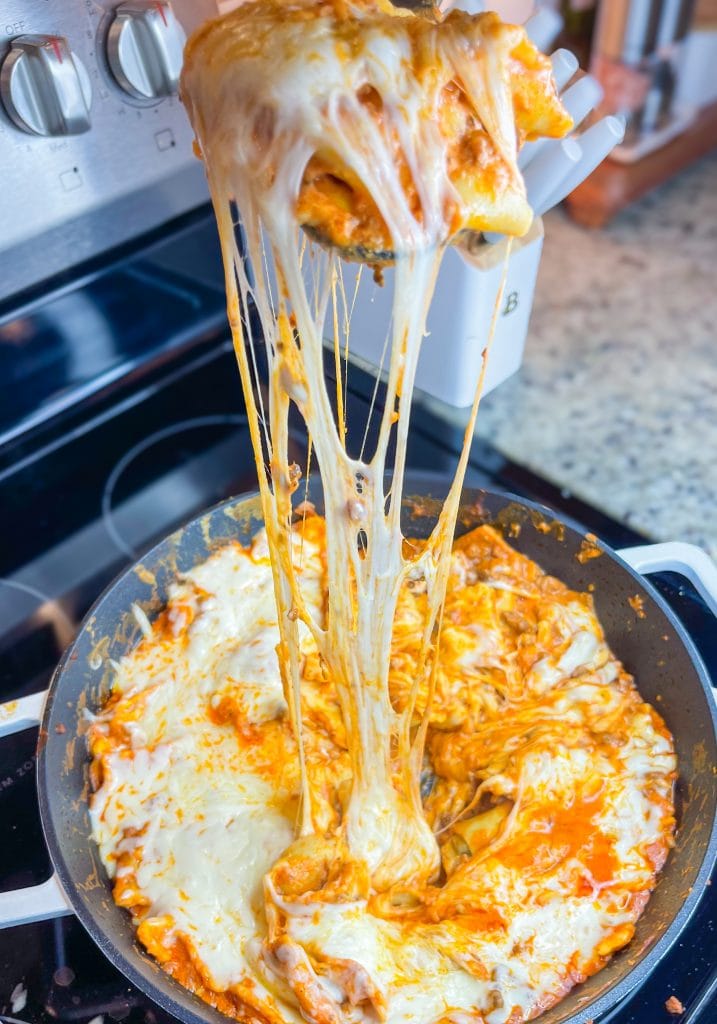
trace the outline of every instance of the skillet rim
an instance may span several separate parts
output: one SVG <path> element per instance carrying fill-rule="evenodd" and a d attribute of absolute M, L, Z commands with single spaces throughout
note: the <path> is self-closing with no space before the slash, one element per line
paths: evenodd
<path fill-rule="evenodd" d="M 52 781 L 49 777 L 43 737 L 48 735 L 62 676 L 87 622 L 95 615 L 110 593 L 132 574 L 138 564 L 152 555 L 170 539 L 204 518 L 216 515 L 226 508 L 258 499 L 259 491 L 250 491 L 225 499 L 192 517 L 145 550 L 106 586 L 85 615 L 76 636 L 63 654 L 51 678 L 40 728 L 36 772 L 41 822 L 51 861 L 73 913 L 103 953 L 131 984 L 184 1024 L 220 1024 L 232 1019 L 181 986 L 176 980 L 162 972 L 161 979 L 168 987 L 155 986 L 116 945 L 110 934 L 97 923 L 95 915 L 73 881 L 55 823 L 50 793 Z M 564 1020 L 560 1024 L 590 1024 L 618 1006 L 636 987 L 646 980 L 679 938 L 703 897 L 707 880 L 717 865 L 717 818 L 715 814 L 705 846 L 701 863 L 687 897 L 662 934 L 626 974 L 602 993 Z M 717 746 L 717 698 L 704 662 L 691 637 L 676 614 L 647 577 L 640 574 L 598 537 L 597 546 L 644 590 L 665 616 L 685 649 L 694 668 L 709 710 L 713 734 Z M 584 539 L 591 532 L 571 516 L 502 489 L 464 484 L 462 493 L 482 493 L 495 496 L 564 525 Z M 422 487 L 445 487 L 451 482 L 447 474 L 407 470 L 404 486 L 404 499 L 421 492 Z M 196 1011 L 176 1001 L 168 991 L 169 985 L 181 987 L 196 1004 Z"/>

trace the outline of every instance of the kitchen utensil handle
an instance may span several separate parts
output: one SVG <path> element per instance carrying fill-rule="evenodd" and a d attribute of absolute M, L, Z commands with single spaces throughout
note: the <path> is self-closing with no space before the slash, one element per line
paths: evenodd
<path fill-rule="evenodd" d="M 711 611 L 717 616 L 717 566 L 710 556 L 696 545 L 684 542 L 665 542 L 625 548 L 616 553 L 640 574 L 646 574 L 664 571 L 676 572 L 688 579 L 699 593 Z"/>
<path fill-rule="evenodd" d="M 0 705 L 0 738 L 39 725 L 48 691 L 38 693 L 5 703 Z"/>
<path fill-rule="evenodd" d="M 0 929 L 25 924 L 69 914 L 72 912 L 63 893 L 56 875 L 52 876 L 41 884 L 0 894 Z M 39 725 L 47 693 L 46 691 L 12 701 L 0 705 L 0 737 L 9 735 Z"/>
<path fill-rule="evenodd" d="M 71 914 L 72 910 L 61 888 L 57 875 L 53 874 L 50 878 L 38 885 L 0 893 L 0 929 L 18 926 Z"/>

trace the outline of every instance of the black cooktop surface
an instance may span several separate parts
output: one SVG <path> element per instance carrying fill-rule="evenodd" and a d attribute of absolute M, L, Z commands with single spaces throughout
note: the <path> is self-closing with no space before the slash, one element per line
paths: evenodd
<path fill-rule="evenodd" d="M 53 421 L 29 442 L 0 450 L 0 698 L 10 700 L 45 689 L 61 652 L 101 589 L 156 539 L 224 497 L 255 489 L 256 479 L 238 378 L 221 316 L 221 300 L 201 293 L 201 339 L 194 345 L 177 344 L 170 359 L 159 345 L 160 364 L 111 397 L 101 396 L 82 419 L 71 415 Z M 152 1024 L 170 1018 L 118 974 L 73 918 L 67 917 L 0 931 L 0 1015 L 37 1024 L 60 1020 L 106 1024 L 111 1020 Z M 625 1024 L 717 1022 L 717 1001 L 708 984 L 716 959 L 717 892 L 708 888 L 681 939 L 642 987 L 603 1021 Z M 41 882 L 52 873 L 40 826 L 34 779 L 35 729 L 0 740 L 0 892 Z M 474 446 L 468 483 L 511 491 L 567 513 L 615 547 L 643 542 L 641 537 L 510 462 L 483 444 Z M 692 588 L 667 573 L 654 580 L 691 633 L 713 679 L 717 679 L 717 631 L 713 618 Z M 409 464 L 415 469 L 452 473 L 461 433 L 420 407 L 416 410 Z M 356 370 L 348 411 L 349 428 L 363 429 L 373 383 Z M 119 315 L 124 316 L 133 299 L 145 304 L 146 277 L 130 285 Z M 305 463 L 306 441 L 298 427 L 291 438 L 292 453 L 299 464 Z M 674 995 L 685 1006 L 685 1014 L 670 1015 L 664 1005 Z M 36 325 L 41 334 L 49 330 L 46 318 Z M 38 354 L 47 344 L 47 336 L 38 338 Z M 52 373 L 43 378 L 49 396 Z"/>

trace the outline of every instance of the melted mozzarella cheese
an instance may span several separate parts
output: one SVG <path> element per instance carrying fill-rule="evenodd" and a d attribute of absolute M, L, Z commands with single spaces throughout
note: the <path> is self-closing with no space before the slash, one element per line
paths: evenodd
<path fill-rule="evenodd" d="M 139 865 L 132 869 L 136 886 L 150 905 L 149 919 L 168 915 L 172 922 L 169 931 L 188 937 L 206 969 L 213 987 L 220 991 L 237 983 L 246 973 L 244 950 L 246 941 L 255 935 L 262 910 L 262 881 L 267 868 L 292 841 L 293 819 L 275 808 L 276 794 L 272 785 L 239 770 L 232 741 L 204 746 L 198 759 L 188 742 L 158 749 L 156 756 L 117 757 L 108 761 L 109 777 L 107 799 L 101 790 L 93 806 L 94 831 L 101 848 L 123 852 L 141 849 Z M 115 846 L 116 833 L 132 821 L 142 834 Z M 207 778 L 204 756 L 211 757 L 214 768 Z"/>
<path fill-rule="evenodd" d="M 430 803 L 449 782 L 455 758 L 497 799 L 510 799 L 513 809 L 498 833 L 450 866 L 441 885 L 395 891 L 397 908 L 407 894 L 418 913 L 390 915 L 393 894 L 351 895 L 348 875 L 342 899 L 326 901 L 319 886 L 313 897 L 275 871 L 277 863 L 315 871 L 317 860 L 290 860 L 300 788 L 297 752 L 281 687 L 276 650 L 279 634 L 263 535 L 249 550 L 229 544 L 173 587 L 167 614 L 117 667 L 113 700 L 91 726 L 90 742 L 103 780 L 92 801 L 93 832 L 119 900 L 133 909 L 140 937 L 184 981 L 190 958 L 201 965 L 205 998 L 231 993 L 271 1021 L 297 1022 L 320 1010 L 340 1021 L 430 1024 L 467 1021 L 478 1012 L 488 1024 L 524 1019 L 559 998 L 578 977 L 589 975 L 629 937 L 644 894 L 655 884 L 655 851 L 665 853 L 670 842 L 675 761 L 671 740 L 652 709 L 643 704 L 613 658 L 611 672 L 567 675 L 536 700 L 529 663 L 506 708 L 482 704 L 446 733 L 440 708 L 434 709 L 427 747 L 436 781 L 424 807 L 430 821 L 442 820 Z M 483 624 L 493 622 L 503 663 L 488 670 L 496 682 L 514 658 L 515 630 L 503 590 L 477 606 L 456 554 L 446 605 L 445 669 L 459 693 L 472 698 L 475 666 L 484 651 Z M 332 804 L 341 798 L 345 735 L 330 727 L 336 682 L 313 670 L 317 651 L 308 630 L 302 636 L 303 732 L 312 781 Z M 532 599 L 511 598 L 528 625 L 533 607 L 545 622 L 558 623 L 561 650 L 585 630 L 604 644 L 594 613 L 565 591 L 548 601 L 535 590 Z M 316 529 L 295 546 L 303 551 L 301 586 L 320 617 L 328 584 Z M 400 693 L 398 646 L 415 659 L 418 642 L 407 645 L 403 628 L 413 629 L 424 594 L 414 578 L 403 587 L 394 650 L 393 694 Z M 450 815 L 469 826 L 474 782 Z M 471 836 L 460 823 L 438 835 L 444 853 L 453 835 Z M 280 943 L 271 930 L 271 916 L 283 918 Z M 514 585 L 531 563 L 516 566 Z"/>
<path fill-rule="evenodd" d="M 170 916 L 172 928 L 189 938 L 219 991 L 244 976 L 244 943 L 255 934 L 263 912 L 262 881 L 267 868 L 289 844 L 294 834 L 295 786 L 282 790 L 280 777 L 263 778 L 250 770 L 252 758 L 241 752 L 233 725 L 211 723 L 212 711 L 229 696 L 235 704 L 237 715 L 249 725 L 260 725 L 286 714 L 276 654 L 279 639 L 270 566 L 262 551 L 261 535 L 251 556 L 237 545 L 229 546 L 186 575 L 184 581 L 170 589 L 175 621 L 187 622 L 183 610 L 192 606 L 195 616 L 170 647 L 152 645 L 152 637 L 119 664 L 113 687 L 112 719 L 121 721 L 127 740 L 103 757 L 103 784 L 93 799 L 91 813 L 94 835 L 111 876 L 132 875 L 137 889 L 149 903 L 149 917 Z M 316 549 L 306 540 L 306 593 L 318 594 Z M 98 736 L 107 736 L 107 723 L 101 715 L 92 726 Z M 117 868 L 118 855 L 136 853 Z"/>
<path fill-rule="evenodd" d="M 467 161 L 475 175 L 491 166 L 491 179 L 478 188 L 484 216 L 505 216 L 504 229 L 517 235 L 528 228 L 531 216 L 517 164 L 517 117 L 531 106 L 518 98 L 520 82 L 547 103 L 541 129 L 563 133 L 570 124 L 545 73 L 547 65 L 520 29 L 502 25 L 495 16 L 423 18 L 371 1 L 275 4 L 248 3 L 200 31 L 190 43 L 181 87 L 208 171 L 226 264 L 230 315 L 249 414 L 274 577 L 282 649 L 286 652 L 287 695 L 295 730 L 299 719 L 299 621 L 308 629 L 337 687 L 352 769 L 351 793 L 341 819 L 346 856 L 367 864 L 371 886 L 384 890 L 402 879 L 432 878 L 439 870 L 439 850 L 422 814 L 419 796 L 420 734 L 414 745 L 410 719 L 417 692 L 436 673 L 433 640 L 448 576 L 450 547 L 467 460 L 471 425 L 450 493 L 435 529 L 418 557 L 404 552 L 400 518 L 411 393 L 429 304 L 443 245 L 461 225 L 473 223 L 455 176 L 455 165 Z M 349 456 L 343 423 L 336 425 L 323 374 L 323 329 L 331 297 L 334 325 L 338 323 L 336 258 L 304 264 L 298 232 L 305 206 L 311 161 L 328 164 L 330 180 L 373 203 L 396 263 L 387 397 L 373 457 Z M 296 473 L 287 461 L 289 402 L 296 404 L 312 439 L 325 493 L 328 591 L 325 625 L 318 623 L 297 588 L 288 527 Z M 387 692 L 390 646 L 401 582 L 419 566 L 428 596 L 420 628 L 424 640 L 416 682 L 405 712 L 395 715 Z M 251 331 L 250 296 L 259 310 L 269 363 L 269 414 L 257 409 L 243 331 Z M 304 763 L 303 740 L 297 731 L 302 780 L 302 836 L 321 833 L 321 812 Z M 251 286 L 236 246 L 229 206 L 233 200 L 241 211 L 254 277 Z M 383 482 L 394 432 L 396 452 L 390 489 Z M 390 763 L 396 746 L 405 769 L 394 773 Z M 320 175 L 318 207 L 326 200 L 326 175 Z M 269 450 L 269 475 L 264 467 L 264 446 Z"/>

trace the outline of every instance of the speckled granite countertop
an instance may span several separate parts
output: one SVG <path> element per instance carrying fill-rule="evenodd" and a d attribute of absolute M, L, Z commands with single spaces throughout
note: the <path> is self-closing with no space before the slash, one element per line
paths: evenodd
<path fill-rule="evenodd" d="M 562 211 L 554 211 L 545 218 L 546 238 L 524 363 L 520 372 L 486 397 L 479 412 L 477 433 L 515 461 L 534 470 L 621 521 L 657 540 L 678 539 L 699 543 L 717 558 L 717 152 L 619 216 L 606 230 L 592 233 L 573 224 Z"/>

